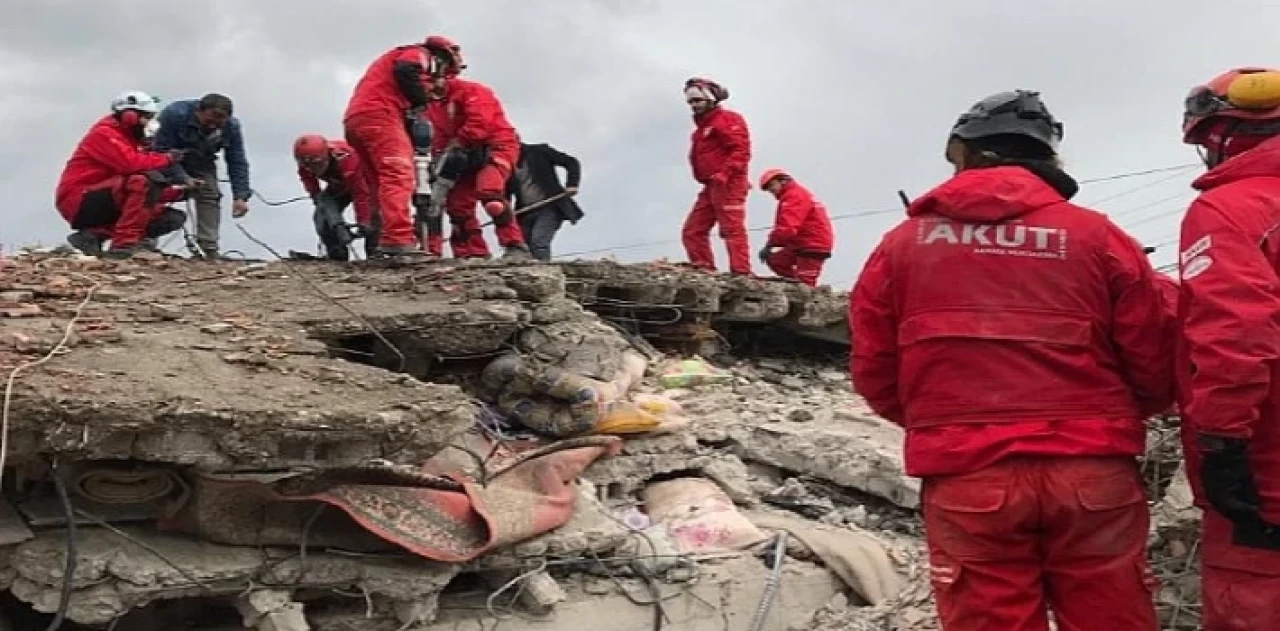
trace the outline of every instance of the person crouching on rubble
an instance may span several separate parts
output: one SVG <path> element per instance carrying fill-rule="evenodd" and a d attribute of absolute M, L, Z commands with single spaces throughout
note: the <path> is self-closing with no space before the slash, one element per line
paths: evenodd
<path fill-rule="evenodd" d="M 726 244 L 731 274 L 752 276 L 748 234 L 745 225 L 747 196 L 749 192 L 748 169 L 751 153 L 750 133 L 744 118 L 738 113 L 724 107 L 720 104 L 729 98 L 729 90 L 709 79 L 695 77 L 686 80 L 684 96 L 693 113 L 696 128 L 692 134 L 689 158 L 694 179 L 703 186 L 682 227 L 682 241 L 689 261 L 695 268 L 715 272 L 716 264 L 709 237 L 712 227 L 719 225 L 719 233 Z"/>
<path fill-rule="evenodd" d="M 958 118 L 949 135 L 944 156 L 956 168 L 954 176 L 908 206 L 907 219 L 888 233 L 871 255 L 850 296 L 851 374 L 855 388 L 877 413 L 905 428 L 906 473 L 923 479 L 921 503 L 938 610 L 945 631 L 1047 631 L 1049 608 L 1063 631 L 1157 631 L 1152 578 L 1145 556 L 1149 517 L 1136 457 L 1144 452 L 1146 418 L 1166 410 L 1172 401 L 1172 320 L 1165 308 L 1158 278 L 1137 242 L 1102 214 L 1070 203 L 1079 185 L 1062 170 L 1056 151 L 1064 130 L 1035 92 L 1018 90 L 986 97 Z"/>
<path fill-rule="evenodd" d="M 795 280 L 811 287 L 816 286 L 825 261 L 830 258 L 834 243 L 833 226 L 824 205 L 816 199 L 808 189 L 797 182 L 784 170 L 773 168 L 762 172 L 759 184 L 761 189 L 773 195 L 778 201 L 775 223 L 764 248 L 759 253 L 760 260 L 781 278 Z"/>
<path fill-rule="evenodd" d="M 175 150 L 159 153 L 145 150 L 147 126 L 157 114 L 158 104 L 154 97 L 139 91 L 128 91 L 115 98 L 111 104 L 111 112 L 94 123 L 77 146 L 65 166 L 56 189 L 55 204 L 58 211 L 75 231 L 68 238 L 68 242 L 83 253 L 125 259 L 139 251 L 153 249 L 143 241 L 181 229 L 185 221 L 185 214 L 164 204 L 182 199 L 186 193 L 181 186 L 170 186 L 160 171 L 182 160 L 185 151 Z M 102 252 L 103 242 L 110 239 L 110 250 Z"/>
<path fill-rule="evenodd" d="M 1201 542 L 1203 628 L 1207 631 L 1260 631 L 1280 628 L 1280 291 L 1280 241 L 1275 230 L 1280 224 L 1280 69 L 1250 67 L 1233 69 L 1192 90 L 1184 103 L 1183 141 L 1198 147 L 1208 170 L 1191 184 L 1200 192 L 1182 220 L 1180 242 L 1180 343 L 1177 355 L 1183 446 L 1191 485 L 1198 505 L 1204 509 Z"/>
<path fill-rule="evenodd" d="M 318 134 L 307 134 L 296 138 L 293 149 L 299 179 L 315 205 L 313 219 L 317 233 L 326 251 L 327 259 L 347 262 L 349 258 L 349 244 L 355 238 L 364 237 L 366 257 L 373 256 L 377 246 L 376 212 L 366 173 L 360 159 L 345 141 L 328 139 Z M 356 224 L 353 228 L 343 221 L 343 210 L 349 205 L 354 207 Z M 322 191 L 321 182 L 326 185 Z"/>
<path fill-rule="evenodd" d="M 478 82 L 457 78 L 465 67 L 458 46 L 446 38 L 437 36 L 428 40 L 429 74 L 432 78 L 430 103 L 425 111 L 433 129 L 432 154 L 436 164 L 430 216 L 439 216 L 442 211 L 448 213 L 452 227 L 450 242 L 455 258 L 488 258 L 490 253 L 476 215 L 476 205 L 480 204 L 493 221 L 499 244 L 504 249 L 503 258 L 528 259 L 530 253 L 519 224 L 505 195 L 507 182 L 519 157 L 520 139 L 515 129 L 508 120 L 501 103 L 491 88 Z"/>

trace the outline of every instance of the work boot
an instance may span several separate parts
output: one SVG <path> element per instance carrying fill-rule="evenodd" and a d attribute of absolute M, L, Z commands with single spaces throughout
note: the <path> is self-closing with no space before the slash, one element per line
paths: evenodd
<path fill-rule="evenodd" d="M 103 245 L 104 239 L 93 233 L 83 230 L 79 230 L 70 234 L 67 238 L 67 243 L 77 250 L 84 254 L 92 256 L 101 256 L 103 253 Z"/>
<path fill-rule="evenodd" d="M 131 259 L 135 254 L 148 253 L 158 254 L 161 252 L 156 248 L 152 247 L 144 241 L 131 246 L 117 247 L 114 245 L 102 254 L 103 258 L 114 259 Z"/>
<path fill-rule="evenodd" d="M 526 244 L 520 243 L 505 246 L 502 259 L 507 260 L 520 261 L 533 259 L 531 252 Z"/>

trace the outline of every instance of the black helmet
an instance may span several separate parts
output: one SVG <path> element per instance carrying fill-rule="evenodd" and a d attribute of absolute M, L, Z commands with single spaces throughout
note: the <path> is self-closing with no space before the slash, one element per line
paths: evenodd
<path fill-rule="evenodd" d="M 960 116 L 951 130 L 950 135 L 967 141 L 998 135 L 1016 135 L 1028 137 L 1044 145 L 1056 154 L 1059 143 L 1063 136 L 1063 124 L 1055 119 L 1035 91 L 1017 90 L 994 94 L 981 100 Z"/>

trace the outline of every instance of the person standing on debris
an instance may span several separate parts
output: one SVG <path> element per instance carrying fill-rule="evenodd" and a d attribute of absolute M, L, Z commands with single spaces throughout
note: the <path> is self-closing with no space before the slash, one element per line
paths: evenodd
<path fill-rule="evenodd" d="M 1275 231 L 1280 224 L 1280 68 L 1235 68 L 1193 89 L 1184 103 L 1183 141 L 1198 147 L 1208 170 L 1191 184 L 1199 193 L 1182 220 L 1180 240 L 1180 346 L 1177 355 L 1183 444 L 1188 474 L 1198 505 L 1204 509 L 1201 541 L 1203 624 L 1205 631 L 1257 631 L 1280 628 L 1280 242 Z"/>
<path fill-rule="evenodd" d="M 811 287 L 816 286 L 825 261 L 830 258 L 834 244 L 833 228 L 825 206 L 814 197 L 810 191 L 781 169 L 773 168 L 762 172 L 759 184 L 761 189 L 773 195 L 779 201 L 774 224 L 765 246 L 759 254 L 761 261 L 780 277 L 795 280 Z"/>
<path fill-rule="evenodd" d="M 432 79 L 429 104 L 426 111 L 433 130 L 432 151 L 436 166 L 432 194 L 432 216 L 439 216 L 443 209 L 448 213 L 452 229 L 450 239 L 455 258 L 487 258 L 490 253 L 476 216 L 476 205 L 480 203 L 492 220 L 504 258 L 528 258 L 530 254 L 520 227 L 506 198 L 506 184 L 519 157 L 520 139 L 493 90 L 484 84 L 457 78 L 464 66 L 456 46 L 441 38 L 442 43 L 428 42 L 429 74 Z"/>
<path fill-rule="evenodd" d="M 198 99 L 180 100 L 169 103 L 158 115 L 159 127 L 151 142 L 155 151 L 181 149 L 187 151 L 182 162 L 171 167 L 167 175 L 174 181 L 184 184 L 194 192 L 196 212 L 196 242 L 206 258 L 218 258 L 221 216 L 221 190 L 218 183 L 217 154 L 223 152 L 232 191 L 232 217 L 243 217 L 249 210 L 248 201 L 251 195 L 250 173 L 240 120 L 233 115 L 233 102 L 223 94 L 209 93 Z"/>
<path fill-rule="evenodd" d="M 693 113 L 695 124 L 689 156 L 694 179 L 703 186 L 682 228 L 682 241 L 689 261 L 694 267 L 715 272 L 716 264 L 709 237 L 712 227 L 719 225 L 719 233 L 725 242 L 732 274 L 752 275 L 749 242 L 746 227 L 746 200 L 750 189 L 748 172 L 751 150 L 749 131 L 743 116 L 720 105 L 730 96 L 728 90 L 714 81 L 695 77 L 685 81 L 684 96 Z"/>
<path fill-rule="evenodd" d="M 366 258 L 377 248 L 376 213 L 366 174 L 359 158 L 345 141 L 327 139 L 319 134 L 305 134 L 295 140 L 293 153 L 298 166 L 298 177 L 315 205 L 313 221 L 328 258 L 332 260 L 345 261 L 349 260 L 349 244 L 354 237 L 365 237 Z M 349 226 L 343 220 L 342 211 L 349 205 L 354 207 L 356 226 Z M 322 191 L 321 182 L 327 184 Z"/>
<path fill-rule="evenodd" d="M 110 250 L 104 255 L 115 258 L 126 258 L 145 248 L 143 238 L 155 238 L 179 229 L 184 225 L 185 214 L 164 204 L 183 198 L 184 190 L 180 187 L 170 186 L 158 170 L 167 168 L 182 159 L 184 151 L 175 149 L 158 153 L 144 150 L 146 128 L 158 111 L 157 100 L 143 91 L 128 91 L 115 98 L 111 104 L 111 113 L 96 121 L 81 140 L 64 167 L 55 194 L 55 207 L 75 231 L 68 238 L 68 243 L 85 254 L 102 255 L 103 240 L 111 239 Z"/>
<path fill-rule="evenodd" d="M 581 178 L 581 165 L 578 159 L 547 144 L 530 144 L 520 143 L 520 156 L 515 169 L 507 182 L 506 193 L 517 209 L 519 225 L 534 259 L 548 262 L 551 258 L 551 243 L 565 220 L 575 225 L 585 215 L 574 198 L 577 193 Z M 562 185 L 555 167 L 563 168 L 566 173 L 566 183 Z"/>
<path fill-rule="evenodd" d="M 429 100 L 431 56 L 428 45 L 439 45 L 439 36 L 428 36 L 423 42 L 396 47 L 384 53 L 371 63 L 353 90 L 343 118 L 345 137 L 367 171 L 381 226 L 377 251 L 379 255 L 395 258 L 421 257 L 425 253 L 418 245 L 412 208 L 415 186 L 414 149 L 408 128 L 424 112 Z M 461 63 L 461 51 L 454 45 L 452 49 Z"/>
<path fill-rule="evenodd" d="M 1020 90 L 989 95 L 959 117 L 950 132 L 944 156 L 955 168 L 954 176 L 909 205 L 906 220 L 886 234 L 870 257 L 852 291 L 849 312 L 852 384 L 877 413 L 904 427 L 906 472 L 923 479 L 922 504 L 934 588 L 942 626 L 948 631 L 1047 631 L 1050 608 L 1060 629 L 1076 631 L 1157 631 L 1152 578 L 1145 555 L 1149 516 L 1136 457 L 1145 452 L 1145 419 L 1166 410 L 1172 402 L 1174 322 L 1165 308 L 1160 283 L 1138 242 L 1102 214 L 1070 203 L 1079 185 L 1062 170 L 1057 151 L 1064 130 L 1035 92 Z"/>

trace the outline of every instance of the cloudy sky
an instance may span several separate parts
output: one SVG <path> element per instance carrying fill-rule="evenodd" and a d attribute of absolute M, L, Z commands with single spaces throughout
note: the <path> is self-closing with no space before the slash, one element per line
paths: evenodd
<path fill-rule="evenodd" d="M 10 0 L 0 25 L 0 161 L 7 220 L 0 232 L 2 246 L 61 243 L 68 230 L 51 205 L 59 172 L 78 139 L 119 91 L 138 88 L 172 100 L 217 91 L 231 95 L 245 128 L 255 190 L 275 201 L 301 194 L 289 156 L 292 138 L 307 131 L 341 136 L 341 115 L 356 79 L 372 59 L 394 45 L 420 40 L 426 33 L 447 33 L 463 45 L 471 77 L 495 88 L 525 140 L 550 143 L 583 159 L 585 221 L 561 231 L 556 253 L 635 260 L 683 258 L 678 229 L 697 191 L 685 159 L 692 124 L 681 95 L 683 79 L 695 74 L 717 78 L 733 92 L 727 105 L 743 113 L 753 129 L 752 175 L 771 165 L 788 169 L 823 199 L 837 220 L 837 247 L 822 281 L 847 288 L 881 234 L 900 218 L 895 190 L 920 194 L 949 175 L 941 153 L 946 132 L 958 113 L 986 94 L 1012 88 L 1038 89 L 1066 127 L 1064 151 L 1070 172 L 1084 180 L 1197 162 L 1194 150 L 1179 143 L 1180 107 L 1188 87 L 1232 65 L 1280 63 L 1274 36 L 1280 5 L 1269 0 L 1109 0 L 941 0 L 877 3 L 825 0 L 762 3 L 757 0 L 360 0 L 210 0 L 198 3 L 161 3 L 138 0 Z M 1096 202 L 1146 243 L 1163 245 L 1155 263 L 1172 261 L 1178 219 L 1191 195 L 1188 183 L 1199 167 L 1087 184 L 1076 201 Z M 244 226 L 276 247 L 315 251 L 308 204 L 270 207 L 256 201 Z M 755 190 L 749 204 L 749 226 L 763 228 L 772 221 L 773 199 Z M 226 218 L 223 248 L 241 248 L 251 257 L 268 256 L 241 236 Z M 762 245 L 763 231 L 755 231 L 751 250 Z"/>

